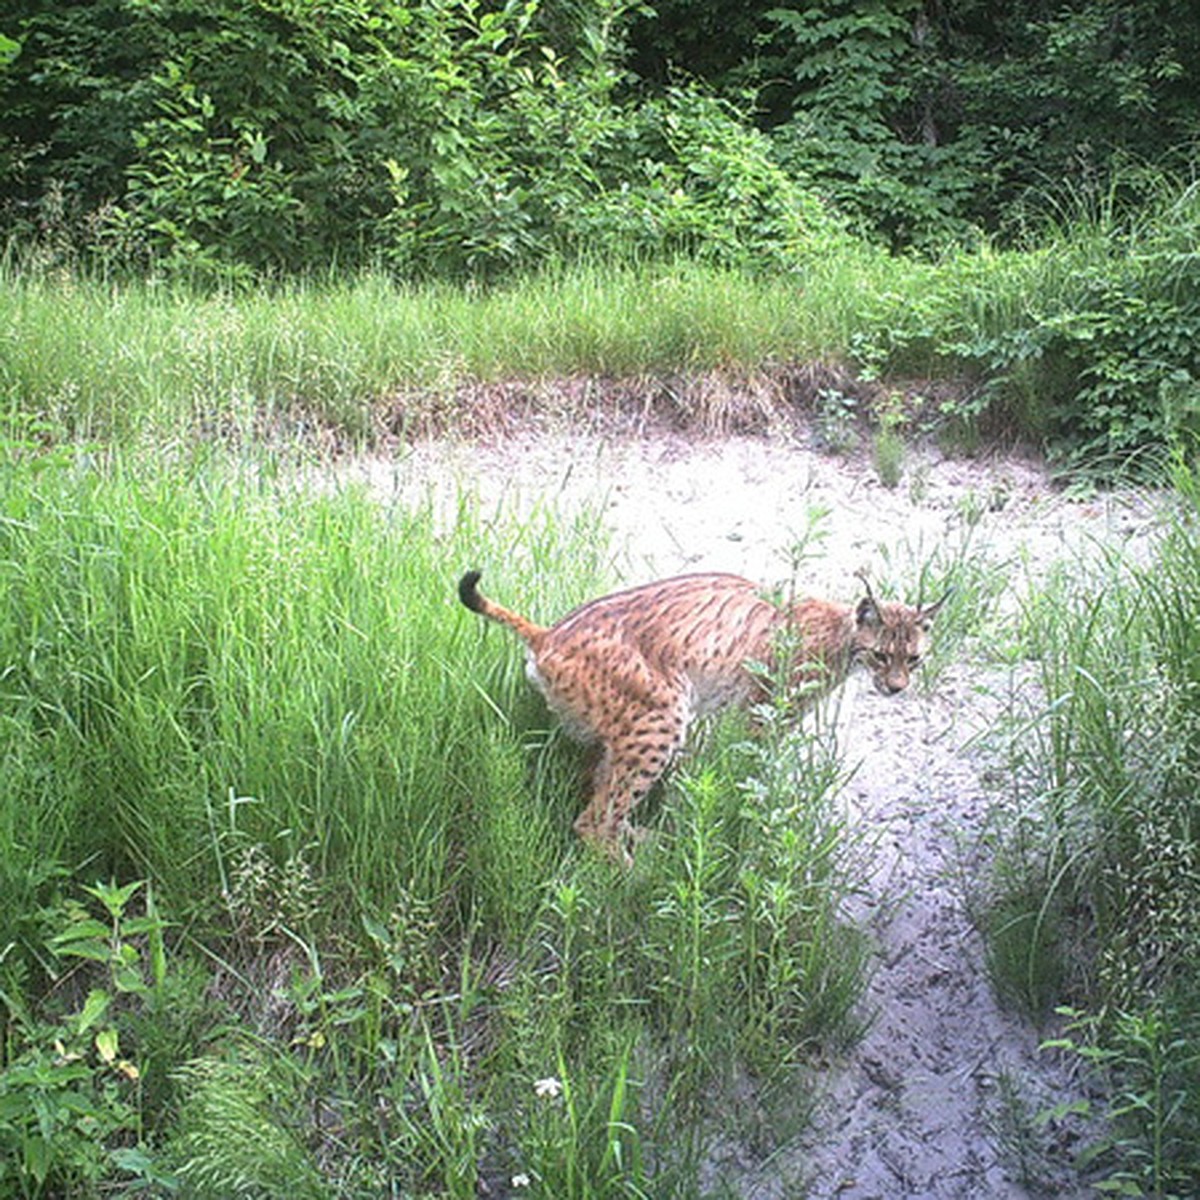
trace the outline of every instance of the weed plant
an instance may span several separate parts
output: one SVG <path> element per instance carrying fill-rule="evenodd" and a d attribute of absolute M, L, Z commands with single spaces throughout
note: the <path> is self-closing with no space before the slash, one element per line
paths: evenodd
<path fill-rule="evenodd" d="M 903 475 L 906 449 L 903 435 L 894 427 L 881 427 L 874 435 L 872 449 L 873 464 L 879 481 L 884 487 L 894 490 L 899 484 Z"/>
<path fill-rule="evenodd" d="M 1200 843 L 1196 829 L 1196 780 L 1200 775 L 1200 674 L 1195 612 L 1200 600 L 1200 482 L 1182 462 L 1174 472 L 1176 506 L 1147 566 L 1109 556 L 1102 576 L 1062 573 L 1032 590 L 1025 617 L 1026 647 L 1037 658 L 1043 708 L 1022 717 L 1013 734 L 1011 763 L 1021 808 L 997 863 L 994 901 L 984 923 L 994 968 L 1006 992 L 1041 1012 L 1056 1000 L 1071 1003 L 1071 1029 L 1055 1044 L 1073 1050 L 1104 1073 L 1113 1135 L 1104 1149 L 1110 1186 L 1161 1196 L 1194 1194 L 1200 1183 L 1200 1060 L 1192 1050 L 1200 1021 L 1196 984 L 1200 976 Z"/>
<path fill-rule="evenodd" d="M 841 775 L 832 746 L 778 732 L 754 742 L 732 721 L 665 788 L 631 873 L 598 860 L 570 834 L 583 767 L 521 677 L 519 647 L 460 608 L 453 583 L 464 565 L 484 565 L 497 590 L 549 618 L 599 590 L 612 565 L 593 524 L 544 513 L 525 522 L 483 521 L 467 492 L 453 522 L 387 505 L 355 486 L 321 489 L 264 459 L 174 454 L 140 467 L 98 453 L 38 452 L 22 441 L 0 460 L 0 990 L 7 1030 L 0 1072 L 0 1181 L 13 1194 L 90 1196 L 125 1185 L 198 1196 L 432 1194 L 465 1197 L 527 1181 L 531 1195 L 592 1197 L 696 1195 L 706 1147 L 735 1080 L 752 1078 L 779 1103 L 791 1070 L 815 1044 L 846 1038 L 861 983 L 861 945 L 839 925 L 840 838 L 828 804 Z M 64 1122 L 51 1130 L 39 1115 L 52 1103 Z"/>

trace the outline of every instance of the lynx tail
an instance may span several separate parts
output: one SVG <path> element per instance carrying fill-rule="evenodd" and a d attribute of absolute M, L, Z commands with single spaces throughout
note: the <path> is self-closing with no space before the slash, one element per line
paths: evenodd
<path fill-rule="evenodd" d="M 470 610 L 490 619 L 509 626 L 527 643 L 531 645 L 546 632 L 544 628 L 502 606 L 482 595 L 477 588 L 482 573 L 473 570 L 464 574 L 460 580 L 458 589 L 460 601 Z"/>
<path fill-rule="evenodd" d="M 477 589 L 478 584 L 481 577 L 481 571 L 472 570 L 465 573 L 459 581 L 458 590 L 459 597 L 463 605 L 474 612 L 486 615 L 486 609 L 485 604 Z"/>

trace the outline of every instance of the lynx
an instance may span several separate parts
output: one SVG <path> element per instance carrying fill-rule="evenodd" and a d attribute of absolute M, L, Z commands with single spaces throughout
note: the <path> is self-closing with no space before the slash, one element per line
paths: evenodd
<path fill-rule="evenodd" d="M 600 746 L 590 801 L 574 824 L 577 834 L 609 855 L 629 864 L 630 814 L 682 749 L 692 721 L 729 705 L 752 703 L 764 695 L 763 673 L 749 664 L 766 664 L 814 697 L 842 683 L 855 661 L 867 664 L 879 691 L 890 695 L 905 689 L 925 649 L 930 626 L 946 597 L 926 607 L 876 601 L 870 590 L 854 607 L 818 599 L 804 599 L 782 606 L 769 601 L 751 581 L 729 574 L 690 574 L 630 588 L 581 605 L 552 626 L 540 626 L 480 594 L 478 571 L 469 571 L 460 579 L 459 596 L 466 608 L 512 628 L 527 646 L 527 674 L 574 737 Z M 771 663 L 778 646 L 790 646 L 791 663 Z"/>

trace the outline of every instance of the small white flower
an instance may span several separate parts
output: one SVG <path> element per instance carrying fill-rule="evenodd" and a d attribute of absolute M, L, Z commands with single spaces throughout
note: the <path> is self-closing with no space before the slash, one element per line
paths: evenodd
<path fill-rule="evenodd" d="M 562 1084 L 556 1077 L 548 1077 L 535 1081 L 534 1086 L 535 1095 L 541 1098 L 555 1099 L 562 1093 Z"/>
<path fill-rule="evenodd" d="M 530 1187 L 531 1181 L 530 1176 L 525 1173 L 516 1173 L 511 1178 L 511 1184 L 513 1188 L 517 1189 Z"/>

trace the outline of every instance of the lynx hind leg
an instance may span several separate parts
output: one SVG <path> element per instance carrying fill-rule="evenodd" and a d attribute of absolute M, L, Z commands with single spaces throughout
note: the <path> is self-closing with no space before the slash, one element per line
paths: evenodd
<path fill-rule="evenodd" d="M 664 773 L 683 745 L 688 727 L 684 707 L 681 702 L 672 710 L 643 712 L 626 730 L 604 741 L 602 756 L 595 773 L 591 801 L 575 821 L 574 828 L 581 838 L 606 854 L 628 866 L 633 861 L 627 844 L 634 836 L 629 819 L 632 811 Z"/>

